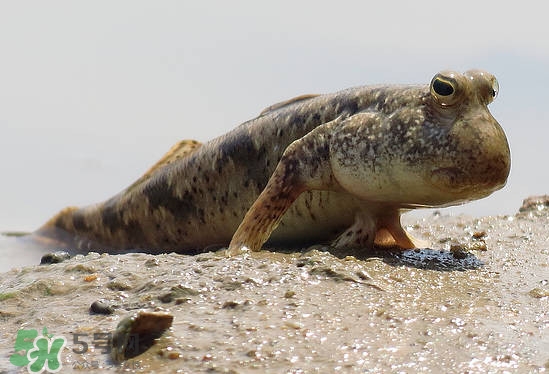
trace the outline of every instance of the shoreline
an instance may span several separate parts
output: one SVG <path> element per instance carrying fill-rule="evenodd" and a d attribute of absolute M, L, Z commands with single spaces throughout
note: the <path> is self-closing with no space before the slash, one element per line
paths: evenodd
<path fill-rule="evenodd" d="M 0 274 L 0 354 L 4 357 L 12 356 L 18 329 L 47 329 L 50 333 L 67 337 L 67 344 L 62 353 L 63 372 L 79 372 L 86 361 L 91 372 L 116 372 L 123 368 L 130 372 L 186 370 L 190 372 L 325 372 L 338 371 L 351 373 L 408 371 L 421 372 L 488 372 L 492 371 L 541 372 L 549 369 L 549 243 L 547 228 L 549 222 L 549 198 L 528 198 L 516 215 L 477 218 L 435 215 L 417 220 L 406 227 L 412 235 L 430 241 L 434 249 L 412 250 L 399 253 L 379 251 L 360 258 L 333 255 L 319 246 L 300 252 L 287 253 L 263 251 L 255 255 L 227 258 L 216 252 L 190 256 L 174 254 L 151 255 L 137 253 L 120 255 L 96 254 L 75 257 L 57 264 L 16 268 Z M 75 333 L 92 348 L 94 333 L 110 334 L 124 317 L 138 310 L 157 311 L 173 314 L 173 325 L 147 352 L 117 365 L 99 348 L 76 354 L 82 346 L 73 344 Z M 110 315 L 89 314 L 90 304 L 100 299 L 113 308 Z M 0 368 L 9 372 L 27 372 L 25 367 L 18 368 L 5 360 Z"/>

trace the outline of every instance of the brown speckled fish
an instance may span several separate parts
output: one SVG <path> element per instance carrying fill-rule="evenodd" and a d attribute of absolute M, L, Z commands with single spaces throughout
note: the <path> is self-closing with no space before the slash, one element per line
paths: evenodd
<path fill-rule="evenodd" d="M 115 252 L 130 249 L 158 252 L 174 251 L 188 253 L 230 245 L 229 252 L 234 255 L 244 249 L 259 250 L 265 242 L 290 245 L 327 242 L 336 247 L 351 248 L 368 248 L 378 244 L 412 248 L 416 245 L 400 225 L 400 215 L 404 211 L 418 207 L 435 207 L 453 205 L 484 197 L 504 186 L 510 169 L 510 151 L 504 132 L 486 107 L 497 95 L 498 86 L 494 75 L 472 69 L 464 74 L 448 71 L 439 72 L 428 85 L 358 87 L 327 95 L 306 95 L 267 108 L 256 118 L 205 144 L 184 140 L 175 146 L 137 182 L 109 200 L 89 207 L 64 209 L 35 233 L 35 237 L 54 239 L 60 246 L 72 249 Z"/>

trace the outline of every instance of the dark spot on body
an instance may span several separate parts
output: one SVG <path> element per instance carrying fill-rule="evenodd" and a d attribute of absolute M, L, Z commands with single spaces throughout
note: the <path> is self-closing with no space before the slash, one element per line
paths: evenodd
<path fill-rule="evenodd" d="M 142 227 L 139 222 L 135 220 L 132 220 L 123 226 L 124 231 L 128 239 L 128 242 L 133 244 L 142 246 L 146 246 L 148 241 L 144 234 Z"/>
<path fill-rule="evenodd" d="M 174 192 L 168 184 L 166 175 L 161 175 L 158 179 L 144 188 L 143 193 L 148 200 L 151 211 L 151 213 L 162 207 L 169 212 L 175 217 L 182 218 L 186 217 L 196 212 L 195 200 L 194 197 L 196 194 L 194 190 L 192 192 L 187 190 L 181 198 L 176 196 Z"/>
<path fill-rule="evenodd" d="M 205 216 L 205 212 L 203 208 L 199 208 L 198 211 L 198 216 L 200 220 L 203 224 L 206 224 Z"/>
<path fill-rule="evenodd" d="M 73 214 L 72 218 L 73 224 L 74 227 L 77 232 L 83 232 L 87 231 L 88 227 L 85 222 L 85 220 L 83 214 L 79 211 L 75 211 Z"/>
<path fill-rule="evenodd" d="M 307 116 L 303 113 L 299 111 L 295 112 L 294 113 L 289 121 L 291 124 L 300 125 L 305 124 Z"/>
<path fill-rule="evenodd" d="M 349 114 L 353 114 L 358 112 L 358 104 L 357 99 L 350 99 L 345 103 L 344 108 L 344 110 L 343 111 Z"/>
<path fill-rule="evenodd" d="M 329 146 L 328 142 L 323 142 L 317 146 L 316 150 L 316 154 L 319 158 L 328 159 L 329 153 Z"/>
<path fill-rule="evenodd" d="M 103 226 L 109 228 L 111 233 L 120 230 L 123 226 L 119 212 L 116 205 L 117 201 L 113 199 L 111 199 L 104 204 L 101 210 L 101 218 Z"/>

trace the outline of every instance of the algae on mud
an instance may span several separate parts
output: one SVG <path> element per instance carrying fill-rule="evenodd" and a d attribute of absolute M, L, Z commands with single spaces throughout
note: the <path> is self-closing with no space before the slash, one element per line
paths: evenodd
<path fill-rule="evenodd" d="M 433 248 L 399 253 L 378 251 L 363 257 L 338 257 L 320 248 L 291 253 L 263 252 L 250 256 L 227 258 L 221 253 L 207 253 L 194 256 L 131 254 L 120 255 L 94 254 L 78 256 L 61 263 L 14 269 L 0 275 L 0 294 L 9 296 L 0 301 L 0 355 L 7 358 L 12 354 L 17 330 L 23 328 L 41 330 L 44 326 L 53 334 L 66 336 L 68 343 L 62 354 L 63 372 L 80 371 L 84 362 L 97 364 L 88 371 L 169 372 L 180 369 L 184 372 L 373 372 L 543 372 L 549 368 L 549 243 L 547 232 L 549 209 L 542 202 L 524 206 L 515 216 L 472 218 L 434 215 L 408 225 L 407 229 L 417 237 L 430 240 Z M 101 346 L 92 345 L 94 333 L 109 333 L 129 314 L 142 309 L 169 313 L 174 316 L 173 325 L 147 352 L 116 365 Z M 102 298 L 113 307 L 113 315 L 89 314 L 90 304 Z M 3 359 L 0 369 L 10 372 L 26 372 Z M 73 344 L 75 334 L 89 344 L 88 351 L 80 353 L 82 346 Z"/>

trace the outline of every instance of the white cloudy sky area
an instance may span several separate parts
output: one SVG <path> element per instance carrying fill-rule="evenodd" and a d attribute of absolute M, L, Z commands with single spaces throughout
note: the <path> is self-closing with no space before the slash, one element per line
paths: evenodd
<path fill-rule="evenodd" d="M 448 211 L 453 214 L 464 212 L 476 215 L 513 213 L 526 195 L 548 193 L 549 125 L 549 31 L 544 2 L 461 1 L 457 2 L 425 1 L 404 2 L 236 1 L 227 2 L 143 1 L 84 1 L 0 2 L 0 230 L 32 230 L 63 206 L 88 204 L 105 199 L 131 183 L 179 139 L 190 138 L 206 141 L 257 115 L 265 106 L 304 93 L 324 93 L 358 85 L 377 83 L 428 83 L 436 72 L 447 67 L 461 71 L 480 67 L 497 75 L 502 93 L 490 108 L 507 133 L 512 150 L 513 170 L 506 188 L 487 199 Z"/>

